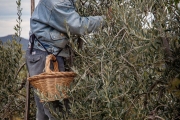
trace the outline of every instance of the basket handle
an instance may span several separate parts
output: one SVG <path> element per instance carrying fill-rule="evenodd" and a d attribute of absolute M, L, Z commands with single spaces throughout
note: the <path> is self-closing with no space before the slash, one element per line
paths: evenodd
<path fill-rule="evenodd" d="M 55 72 L 59 72 L 58 63 L 55 56 L 52 54 L 48 55 L 46 58 L 45 71 L 45 72 L 50 73 Z M 50 68 L 50 65 L 51 61 L 50 63 L 51 59 L 53 62 L 54 69 L 53 72 Z"/>

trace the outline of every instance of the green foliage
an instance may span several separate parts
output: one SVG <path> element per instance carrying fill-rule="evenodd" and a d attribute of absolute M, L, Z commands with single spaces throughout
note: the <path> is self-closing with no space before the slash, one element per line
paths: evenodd
<path fill-rule="evenodd" d="M 0 109 L 1 107 L 0 113 L 0 117 L 1 119 L 8 118 L 11 116 L 16 115 L 14 114 L 22 115 L 22 112 L 24 108 L 24 96 L 21 91 L 17 90 L 21 87 L 22 78 L 16 77 L 17 72 L 19 67 L 20 67 L 20 60 L 22 56 L 21 45 L 14 40 L 12 41 L 10 41 L 5 44 L 0 44 L 0 84 L 1 88 L 0 95 Z"/>
<path fill-rule="evenodd" d="M 17 13 L 18 19 L 16 19 L 17 24 L 14 26 L 14 30 L 16 31 L 15 34 L 15 36 L 19 37 L 19 43 L 21 41 L 21 37 L 20 39 L 22 29 L 21 26 L 22 21 L 21 17 L 22 13 L 21 2 L 21 0 L 17 0 L 19 1 L 16 1 L 17 7 Z"/>
<path fill-rule="evenodd" d="M 0 109 L 1 107 L 0 114 L 0 119 L 4 120 L 4 119 L 8 120 L 9 119 L 13 119 L 16 117 L 23 118 L 24 114 L 25 102 L 25 93 L 24 89 L 21 89 L 25 86 L 26 76 L 27 78 L 26 68 L 25 68 L 23 63 L 24 61 L 22 49 L 22 45 L 20 43 L 21 28 L 20 26 L 22 21 L 21 18 L 21 13 L 22 9 L 20 8 L 21 4 L 21 0 L 18 0 L 17 2 L 16 0 L 18 13 L 17 12 L 18 17 L 16 26 L 14 27 L 15 31 L 15 36 L 13 36 L 14 40 L 9 40 L 8 42 L 4 43 L 3 44 L 0 40 L 0 89 L 1 87 L 0 94 Z"/>
<path fill-rule="evenodd" d="M 76 79 L 72 84 L 69 93 L 71 104 L 70 114 L 68 115 L 66 119 L 101 120 L 139 120 L 146 119 L 150 120 L 155 119 L 167 120 L 174 119 L 172 120 L 179 119 L 179 98 L 173 94 L 174 89 L 179 90 L 177 79 L 172 85 L 170 81 L 179 76 L 179 43 L 180 39 L 179 22 L 179 10 L 174 6 L 172 2 L 168 2 L 164 0 L 132 0 L 123 4 L 123 1 L 115 0 L 111 2 L 112 12 L 112 19 L 107 22 L 107 27 L 97 32 L 90 36 L 80 36 L 85 42 L 82 50 L 77 49 L 76 44 L 72 46 L 76 53 L 73 69 L 78 75 Z M 155 17 L 152 28 L 142 29 L 143 18 L 142 13 L 152 12 Z M 91 8 L 86 8 L 82 7 L 81 1 L 78 1 L 79 12 L 83 15 L 89 15 L 93 13 Z M 99 9 L 105 14 L 106 8 L 99 6 Z M 175 84 L 176 87 L 170 87 Z M 92 4 L 93 2 L 86 0 Z M 58 119 L 62 119 L 62 117 L 58 117 Z"/>

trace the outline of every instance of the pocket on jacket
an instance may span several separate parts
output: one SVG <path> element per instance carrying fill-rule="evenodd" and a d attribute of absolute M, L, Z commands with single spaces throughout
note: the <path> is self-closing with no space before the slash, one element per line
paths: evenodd
<path fill-rule="evenodd" d="M 29 58 L 29 62 L 31 63 L 35 63 L 39 61 L 41 58 L 40 54 L 39 56 L 34 56 L 36 57 Z"/>
<path fill-rule="evenodd" d="M 54 46 L 61 48 L 65 48 L 66 44 L 67 46 L 68 41 L 68 37 L 64 34 L 56 30 L 54 30 L 50 32 L 50 35 Z"/>
<path fill-rule="evenodd" d="M 32 76 L 42 73 L 44 69 L 45 65 L 45 58 L 43 54 L 38 54 L 32 55 L 30 54 L 26 54 L 26 62 L 28 69 L 29 75 Z"/>

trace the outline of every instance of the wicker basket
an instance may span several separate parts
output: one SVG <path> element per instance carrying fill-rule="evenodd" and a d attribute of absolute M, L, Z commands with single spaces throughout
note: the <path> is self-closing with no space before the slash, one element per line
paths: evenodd
<path fill-rule="evenodd" d="M 31 85 L 39 91 L 39 95 L 41 102 L 48 101 L 53 101 L 66 98 L 68 97 L 66 93 L 66 88 L 69 87 L 70 84 L 73 80 L 76 75 L 74 72 L 60 72 L 58 68 L 58 63 L 55 56 L 51 54 L 46 57 L 45 72 L 38 75 L 33 76 L 28 78 L 28 81 L 29 79 Z M 53 60 L 54 71 L 53 69 L 53 72 L 50 68 L 50 61 Z"/>

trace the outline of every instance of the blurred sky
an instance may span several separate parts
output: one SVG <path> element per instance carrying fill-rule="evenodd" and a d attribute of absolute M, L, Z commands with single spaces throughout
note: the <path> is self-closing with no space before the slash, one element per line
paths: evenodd
<path fill-rule="evenodd" d="M 16 0 L 0 0 L 0 37 L 15 33 L 14 27 L 17 23 L 16 20 L 18 16 L 17 15 L 17 9 Z M 21 0 L 21 8 L 23 9 L 22 12 L 22 28 L 21 37 L 27 38 L 28 40 L 29 36 L 29 32 L 30 28 L 29 23 L 31 10 L 30 9 L 31 4 L 31 0 Z M 35 0 L 36 4 L 40 1 L 39 0 Z"/>

